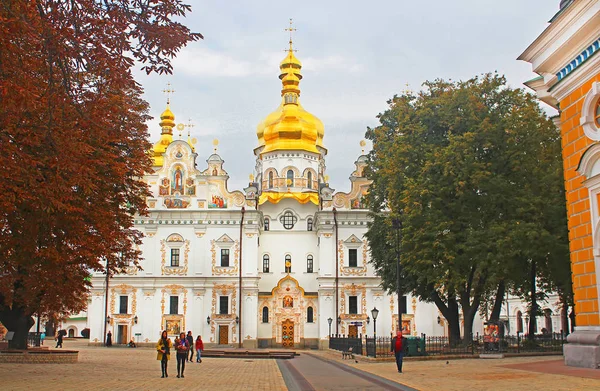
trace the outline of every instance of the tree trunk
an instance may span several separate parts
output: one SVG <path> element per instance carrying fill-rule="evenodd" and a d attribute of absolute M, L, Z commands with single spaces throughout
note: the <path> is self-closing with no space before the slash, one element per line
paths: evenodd
<path fill-rule="evenodd" d="M 431 296 L 434 302 L 448 323 L 448 328 L 449 342 L 451 346 L 454 346 L 460 342 L 460 323 L 458 305 L 457 301 L 452 292 L 448 292 L 448 303 L 446 304 L 441 298 L 437 292 L 433 292 Z"/>
<path fill-rule="evenodd" d="M 528 339 L 533 342 L 535 334 L 537 321 L 537 302 L 536 279 L 536 262 L 532 258 L 531 263 L 530 277 L 531 281 L 531 298 L 530 315 L 529 313 L 530 318 L 528 330 Z"/>
<path fill-rule="evenodd" d="M 489 320 L 495 322 L 499 321 L 500 314 L 503 302 L 506 289 L 504 281 L 500 281 L 498 285 L 498 289 L 496 293 L 495 299 L 490 318 Z"/>
<path fill-rule="evenodd" d="M 0 320 L 7 330 L 14 332 L 13 338 L 9 343 L 9 348 L 14 349 L 27 349 L 27 341 L 29 330 L 35 323 L 33 318 L 30 314 L 26 314 L 22 308 L 17 308 L 13 307 L 13 309 L 6 309 L 0 312 Z"/>
<path fill-rule="evenodd" d="M 564 301 L 562 301 L 561 316 L 561 330 L 564 335 L 567 336 L 570 334 L 569 326 L 568 309 L 569 309 L 568 304 Z"/>

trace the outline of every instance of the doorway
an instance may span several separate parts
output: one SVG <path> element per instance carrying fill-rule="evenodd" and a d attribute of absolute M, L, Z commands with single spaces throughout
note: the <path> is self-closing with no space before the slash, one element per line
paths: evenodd
<path fill-rule="evenodd" d="M 294 347 L 294 322 L 289 319 L 286 319 L 282 324 L 282 346 L 285 347 Z"/>
<path fill-rule="evenodd" d="M 121 344 L 127 344 L 128 342 L 127 338 L 128 336 L 128 326 L 126 325 L 118 325 L 117 335 L 117 339 L 116 343 Z"/>
<path fill-rule="evenodd" d="M 224 345 L 228 344 L 228 329 L 229 327 L 225 325 L 220 325 L 219 328 L 219 343 L 220 345 Z"/>
<path fill-rule="evenodd" d="M 358 338 L 358 326 L 356 325 L 349 325 L 348 338 Z"/>

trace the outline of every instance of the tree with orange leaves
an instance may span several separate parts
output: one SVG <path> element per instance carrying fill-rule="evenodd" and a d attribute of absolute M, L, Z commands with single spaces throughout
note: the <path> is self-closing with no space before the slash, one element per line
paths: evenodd
<path fill-rule="evenodd" d="M 178 0 L 138 0 L 134 1 L 84 0 L 59 1 L 45 0 L 0 0 L 0 182 L 2 189 L 0 200 L 0 320 L 8 330 L 15 332 L 11 347 L 26 348 L 27 332 L 33 324 L 32 314 L 75 312 L 85 308 L 89 284 L 86 280 L 91 271 L 117 271 L 129 262 L 137 263 L 141 233 L 133 229 L 133 215 L 146 213 L 147 185 L 140 179 L 151 167 L 147 137 L 148 104 L 142 99 L 142 87 L 133 79 L 132 70 L 137 61 L 147 73 L 169 74 L 172 70 L 171 59 L 188 43 L 203 38 L 177 21 L 191 11 L 191 7 Z"/>

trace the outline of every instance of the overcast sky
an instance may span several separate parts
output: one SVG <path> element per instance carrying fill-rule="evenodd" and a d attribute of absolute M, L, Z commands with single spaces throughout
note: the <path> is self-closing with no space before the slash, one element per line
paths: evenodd
<path fill-rule="evenodd" d="M 324 145 L 329 151 L 326 161 L 331 186 L 338 191 L 349 191 L 349 178 L 361 149 L 359 145 L 367 126 L 377 126 L 376 115 L 386 109 L 388 99 L 406 89 L 419 90 L 424 81 L 438 78 L 458 80 L 493 71 L 505 74 L 511 87 L 523 87 L 522 83 L 534 76 L 530 64 L 515 60 L 545 28 L 549 19 L 558 11 L 559 0 L 492 0 L 340 1 L 209 1 L 189 0 L 194 10 L 183 22 L 194 31 L 202 33 L 206 39 L 191 44 L 182 51 L 174 62 L 174 74 L 169 76 L 147 76 L 137 71 L 136 77 L 143 85 L 155 119 L 149 123 L 152 143 L 157 142 L 160 133 L 159 118 L 167 99 L 161 92 L 169 81 L 175 91 L 170 101 L 177 123 L 193 122 L 192 137 L 197 138 L 198 166 L 204 168 L 215 138 L 219 139 L 218 152 L 225 161 L 224 167 L 230 175 L 229 190 L 240 189 L 246 186 L 254 167 L 253 149 L 257 146 L 256 125 L 280 104 L 279 62 L 283 59 L 289 36 L 284 30 L 292 17 L 297 31 L 294 35 L 295 54 L 303 63 L 301 89 L 301 100 L 304 108 L 321 119 L 325 127 Z"/>

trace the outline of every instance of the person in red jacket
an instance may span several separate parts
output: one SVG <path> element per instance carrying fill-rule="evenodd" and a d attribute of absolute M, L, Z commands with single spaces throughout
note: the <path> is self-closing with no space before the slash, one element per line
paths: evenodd
<path fill-rule="evenodd" d="M 391 352 L 392 350 L 395 354 L 396 361 L 397 367 L 399 373 L 402 373 L 403 349 L 404 342 L 405 342 L 401 331 L 398 331 L 396 336 L 392 340 L 392 347 Z"/>
<path fill-rule="evenodd" d="M 201 357 L 201 353 L 204 348 L 202 339 L 200 335 L 199 334 L 195 343 L 196 355 L 197 359 L 196 361 L 197 363 L 201 363 L 202 362 Z"/>

